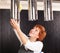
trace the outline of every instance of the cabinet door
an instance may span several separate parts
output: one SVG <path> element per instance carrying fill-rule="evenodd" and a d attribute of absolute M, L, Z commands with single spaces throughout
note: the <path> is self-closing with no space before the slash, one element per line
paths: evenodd
<path fill-rule="evenodd" d="M 9 23 L 10 19 L 10 10 L 9 9 L 5 10 L 7 9 L 3 9 L 2 11 L 1 9 L 1 14 L 0 21 L 1 19 L 0 23 L 1 22 L 0 28 L 1 26 L 1 33 L 0 31 L 1 35 L 1 48 L 2 52 L 0 53 L 18 53 L 18 52 L 19 47 L 18 49 L 19 45 L 20 47 L 19 42 L 13 30 L 12 31 L 12 27 L 10 25 L 10 21 Z"/>
<path fill-rule="evenodd" d="M 0 11 L 0 53 L 1 51 L 1 9 Z"/>

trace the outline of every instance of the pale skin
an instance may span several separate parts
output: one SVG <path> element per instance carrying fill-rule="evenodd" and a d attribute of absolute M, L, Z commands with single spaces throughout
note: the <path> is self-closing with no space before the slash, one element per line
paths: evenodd
<path fill-rule="evenodd" d="M 16 21 L 13 19 L 11 19 L 10 23 L 12 27 L 16 30 L 24 46 L 26 44 L 28 40 L 32 41 L 30 42 L 34 42 L 38 39 L 36 38 L 39 38 L 38 33 L 39 35 L 40 29 L 37 27 L 35 27 L 30 30 L 29 34 L 30 38 L 29 39 L 24 36 L 24 34 L 21 30 L 17 22 L 18 21 Z"/>

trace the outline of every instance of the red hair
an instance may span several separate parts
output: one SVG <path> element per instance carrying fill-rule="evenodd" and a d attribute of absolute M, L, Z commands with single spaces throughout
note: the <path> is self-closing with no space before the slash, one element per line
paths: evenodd
<path fill-rule="evenodd" d="M 43 41 L 43 40 L 46 36 L 46 34 L 45 27 L 44 27 L 41 25 L 38 24 L 33 27 L 37 27 L 42 31 L 40 31 L 38 36 L 40 37 L 36 40 L 42 41 Z"/>

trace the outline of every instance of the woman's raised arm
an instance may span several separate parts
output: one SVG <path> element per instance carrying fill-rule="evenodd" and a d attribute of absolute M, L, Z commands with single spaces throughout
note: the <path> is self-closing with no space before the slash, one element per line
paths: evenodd
<path fill-rule="evenodd" d="M 13 19 L 11 19 L 10 22 L 11 26 L 16 30 L 21 40 L 23 45 L 25 45 L 27 42 L 29 40 L 21 30 L 17 22 L 18 21 L 16 21 Z"/>

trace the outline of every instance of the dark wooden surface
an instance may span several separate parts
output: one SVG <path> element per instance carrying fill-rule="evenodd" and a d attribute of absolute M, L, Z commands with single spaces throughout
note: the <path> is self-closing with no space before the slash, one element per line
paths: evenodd
<path fill-rule="evenodd" d="M 1 53 L 1 10 L 0 12 L 0 53 Z"/>
<path fill-rule="evenodd" d="M 37 21 L 32 21 L 34 22 L 28 21 L 28 11 L 26 10 L 25 12 L 24 9 L 21 13 L 21 27 L 22 31 L 26 34 L 28 34 L 29 30 L 36 24 L 40 24 L 44 26 L 45 26 L 47 33 L 47 35 L 44 41 L 43 40 L 44 46 L 43 51 L 46 53 L 60 53 L 60 12 L 54 12 L 54 20 L 52 21 L 47 22 L 43 20 L 44 18 L 43 14 L 44 16 L 44 12 L 42 11 L 38 11 L 39 20 Z M 13 30 L 12 31 L 12 27 L 11 27 L 9 22 L 10 18 L 10 11 L 8 10 L 0 10 L 0 45 L 2 46 L 0 46 L 2 53 L 17 53 L 19 48 L 20 43 L 17 38 Z"/>

